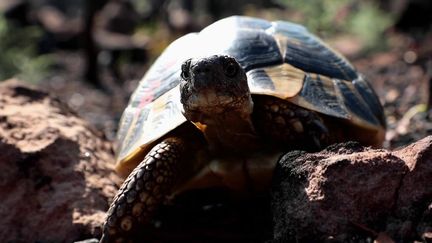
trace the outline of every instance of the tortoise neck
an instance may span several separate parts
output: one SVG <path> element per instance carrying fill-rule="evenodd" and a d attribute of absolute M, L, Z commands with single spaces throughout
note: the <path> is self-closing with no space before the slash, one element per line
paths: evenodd
<path fill-rule="evenodd" d="M 210 147 L 210 150 L 219 154 L 227 153 L 229 154 L 236 153 L 249 152 L 259 147 L 259 142 L 251 117 L 253 109 L 253 101 L 250 99 L 247 106 L 243 107 L 243 109 L 239 109 L 225 110 L 224 112 L 211 115 L 212 116 L 207 116 L 200 128 L 203 132 Z"/>

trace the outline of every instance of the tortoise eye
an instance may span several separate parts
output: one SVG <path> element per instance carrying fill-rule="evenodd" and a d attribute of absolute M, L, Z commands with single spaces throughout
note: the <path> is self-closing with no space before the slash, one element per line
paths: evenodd
<path fill-rule="evenodd" d="M 234 61 L 230 61 L 226 64 L 225 69 L 225 73 L 228 77 L 232 77 L 236 76 L 236 75 L 238 71 L 238 67 L 237 63 L 234 62 Z"/>
<path fill-rule="evenodd" d="M 183 63 L 181 67 L 181 78 L 185 79 L 183 80 L 188 80 L 190 77 L 189 69 L 190 67 L 191 59 L 189 59 Z"/>

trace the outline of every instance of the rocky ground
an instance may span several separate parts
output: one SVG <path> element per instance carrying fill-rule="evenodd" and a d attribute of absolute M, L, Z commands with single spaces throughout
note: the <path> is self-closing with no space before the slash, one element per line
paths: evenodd
<path fill-rule="evenodd" d="M 0 84 L 0 160 L 0 196 L 2 200 L 0 208 L 0 242 L 69 242 L 89 237 L 100 235 L 101 227 L 109 201 L 114 195 L 121 180 L 113 171 L 113 159 L 112 144 L 98 131 L 79 117 L 63 103 L 49 94 L 30 87 L 14 80 L 10 80 Z"/>

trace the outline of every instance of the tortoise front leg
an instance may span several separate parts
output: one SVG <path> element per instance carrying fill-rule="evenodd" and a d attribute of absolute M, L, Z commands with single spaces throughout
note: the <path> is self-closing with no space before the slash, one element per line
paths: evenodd
<path fill-rule="evenodd" d="M 132 171 L 119 190 L 112 203 L 108 211 L 106 220 L 103 227 L 103 233 L 100 242 L 128 242 L 136 236 L 139 230 L 144 228 L 158 207 L 172 191 L 178 177 L 181 160 L 186 150 L 185 142 L 179 138 L 168 138 L 155 146 L 146 156 L 142 162 Z"/>

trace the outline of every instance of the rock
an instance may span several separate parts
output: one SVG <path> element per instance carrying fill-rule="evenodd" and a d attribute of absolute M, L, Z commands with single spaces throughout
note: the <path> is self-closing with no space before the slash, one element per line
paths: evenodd
<path fill-rule="evenodd" d="M 101 228 L 109 202 L 115 193 L 121 180 L 113 172 L 114 160 L 111 144 L 100 133 L 96 131 L 59 100 L 52 97 L 47 93 L 34 89 L 15 80 L 10 80 L 0 84 L 0 163 L 0 197 L 2 201 L 0 208 L 0 224 L 3 229 L 0 233 L 0 242 L 71 242 L 100 236 Z"/>
<path fill-rule="evenodd" d="M 417 227 L 417 230 L 421 235 L 424 242 L 432 242 L 432 203 L 431 203 L 423 214 L 420 218 L 421 218 L 420 222 Z"/>
<path fill-rule="evenodd" d="M 311 154 L 295 151 L 284 156 L 276 168 L 273 187 L 273 209 L 275 226 L 274 233 L 274 242 L 280 242 L 297 241 L 301 242 L 318 241 L 346 242 L 376 239 L 378 235 L 387 235 L 396 241 L 407 240 L 411 241 L 424 239 L 432 225 L 426 216 L 428 207 L 432 202 L 432 188 L 431 184 L 432 172 L 432 136 L 397 151 L 376 150 L 363 147 L 355 143 L 347 143 L 332 146 L 323 151 Z"/>
<path fill-rule="evenodd" d="M 399 217 L 412 218 L 416 213 L 418 217 L 428 207 L 431 201 L 427 199 L 432 198 L 432 140 L 430 136 L 421 140 L 400 150 L 394 152 L 394 154 L 404 160 L 409 169 L 409 173 L 404 177 L 399 191 L 399 195 L 397 203 L 396 212 Z M 422 208 L 421 212 L 416 208 Z M 419 206 L 414 208 L 413 205 Z"/>
<path fill-rule="evenodd" d="M 432 203 L 432 140 L 430 136 L 395 152 L 394 154 L 404 160 L 409 169 L 409 173 L 405 175 L 398 190 L 398 196 L 392 217 L 388 220 L 387 231 L 391 232 L 394 238 L 403 241 L 408 241 L 413 238 L 417 238 L 422 235 L 422 230 L 418 227 L 428 228 L 432 228 L 431 212 L 429 208 Z M 406 227 L 400 227 L 401 222 Z M 418 223 L 423 220 L 424 222 Z"/>

